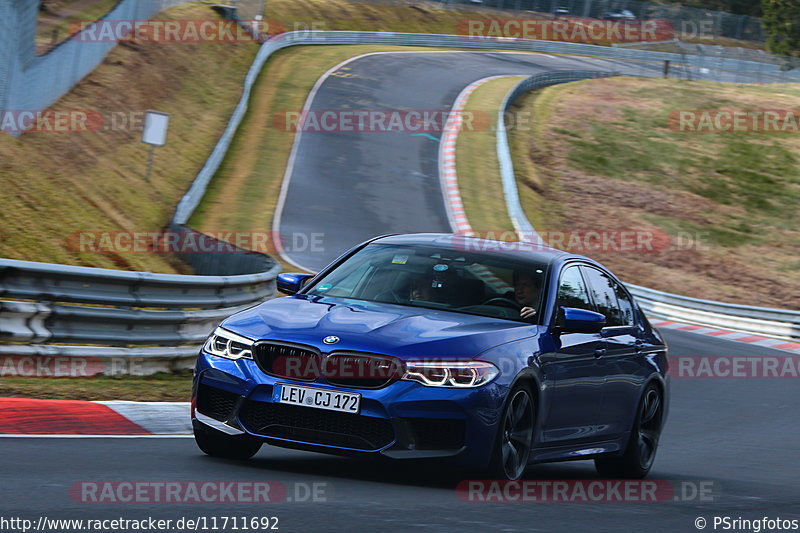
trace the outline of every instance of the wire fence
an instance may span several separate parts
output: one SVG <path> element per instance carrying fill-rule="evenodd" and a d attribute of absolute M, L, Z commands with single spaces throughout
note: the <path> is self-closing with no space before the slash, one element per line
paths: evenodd
<path fill-rule="evenodd" d="M 73 87 L 81 79 L 95 69 L 116 44 L 113 40 L 101 41 L 82 40 L 78 37 L 63 41 L 44 55 L 36 55 L 36 35 L 39 12 L 39 0 L 0 0 L 0 110 L 35 111 L 45 109 Z M 127 21 L 148 19 L 160 11 L 186 2 L 188 0 L 122 0 L 101 19 Z"/>
<path fill-rule="evenodd" d="M 667 41 L 655 42 L 623 43 L 612 44 L 613 47 L 627 48 L 651 51 L 664 52 L 708 58 L 705 62 L 712 63 L 716 59 L 720 59 L 736 61 L 744 61 L 752 63 L 763 63 L 777 66 L 786 71 L 800 68 L 800 58 L 774 55 L 768 53 L 763 50 L 738 47 L 692 43 L 685 42 L 677 39 Z"/>
<path fill-rule="evenodd" d="M 41 56 L 36 53 L 36 37 L 39 8 L 39 0 L 0 0 L 0 110 L 37 111 L 47 108 L 96 67 L 116 44 L 113 40 L 102 42 L 85 41 L 79 38 L 68 38 Z M 491 8 L 507 13 L 521 13 L 554 17 L 618 17 L 663 18 L 671 21 L 677 27 L 686 30 L 709 32 L 715 35 L 758 40 L 763 39 L 760 21 L 754 18 L 705 10 L 629 0 L 357 0 L 361 2 L 406 5 L 423 4 L 447 9 L 470 10 Z M 675 41 L 672 45 L 673 68 L 685 68 L 685 77 L 737 81 L 796 81 L 794 74 L 785 74 L 796 62 L 754 50 L 698 45 Z M 101 20 L 144 20 L 167 8 L 184 3 L 189 0 L 121 0 Z M 264 0 L 230 0 L 227 4 L 236 10 L 239 20 L 256 20 L 260 15 L 269 19 L 269 4 Z M 523 44 L 520 49 L 545 51 L 550 45 Z M 727 72 L 739 72 L 733 79 L 723 74 Z M 716 73 L 717 78 L 707 76 L 709 72 Z M 494 46 L 490 42 L 482 46 Z"/>
<path fill-rule="evenodd" d="M 760 18 L 676 5 L 634 0 L 352 0 L 352 4 L 419 5 L 455 10 L 493 12 L 499 18 L 517 15 L 524 17 L 601 19 L 626 21 L 626 16 L 636 20 L 663 20 L 671 25 L 673 38 L 667 41 L 622 43 L 611 44 L 616 47 L 624 47 L 673 54 L 672 68 L 681 70 L 687 79 L 711 79 L 715 81 L 751 82 L 797 81 L 796 74 L 800 69 L 800 59 L 769 54 L 760 47 L 765 39 Z M 265 0 L 234 0 L 233 5 L 238 19 L 244 21 L 270 18 L 269 3 Z M 754 47 L 733 45 L 733 41 L 722 44 L 706 44 L 720 38 L 760 43 Z M 764 65 L 777 66 L 783 74 L 775 75 L 774 69 Z M 732 77 L 722 75 L 725 71 L 741 73 Z"/>
<path fill-rule="evenodd" d="M 10 73 L 15 52 L 12 46 L 12 42 L 9 36 L 13 35 L 13 22 L 11 18 L 11 11 L 9 3 L 0 1 L 0 110 L 7 109 L 7 98 L 9 86 Z"/>
<path fill-rule="evenodd" d="M 765 36 L 760 18 L 685 6 L 634 0 L 357 0 L 352 3 L 403 5 L 428 5 L 447 9 L 462 10 L 491 9 L 537 17 L 581 18 L 617 20 L 635 19 L 642 20 L 660 19 L 670 23 L 678 35 L 683 37 L 724 38 L 761 42 L 765 42 Z M 264 15 L 269 9 L 268 0 L 236 0 L 232 3 L 237 8 L 242 19 L 253 19 L 259 14 Z"/>

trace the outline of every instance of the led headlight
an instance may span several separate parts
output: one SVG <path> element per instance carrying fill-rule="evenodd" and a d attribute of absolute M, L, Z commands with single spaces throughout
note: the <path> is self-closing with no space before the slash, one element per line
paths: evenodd
<path fill-rule="evenodd" d="M 472 388 L 481 386 L 490 382 L 499 374 L 499 370 L 491 363 L 480 361 L 406 361 L 405 366 L 405 375 L 400 379 L 418 382 L 426 386 L 461 388 Z"/>
<path fill-rule="evenodd" d="M 204 351 L 215 356 L 236 360 L 242 358 L 252 359 L 252 348 L 254 341 L 218 327 L 211 335 L 206 342 L 204 346 Z"/>

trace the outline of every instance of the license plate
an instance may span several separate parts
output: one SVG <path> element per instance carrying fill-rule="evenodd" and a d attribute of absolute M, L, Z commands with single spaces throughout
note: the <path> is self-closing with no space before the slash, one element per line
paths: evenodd
<path fill-rule="evenodd" d="M 273 402 L 335 411 L 355 414 L 359 413 L 361 394 L 352 393 L 279 383 L 273 387 Z"/>

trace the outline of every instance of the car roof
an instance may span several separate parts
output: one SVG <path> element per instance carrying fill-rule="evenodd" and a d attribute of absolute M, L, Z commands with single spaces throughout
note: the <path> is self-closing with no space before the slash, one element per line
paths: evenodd
<path fill-rule="evenodd" d="M 510 260 L 517 260 L 521 259 L 548 264 L 565 262 L 573 259 L 577 259 L 591 263 L 597 262 L 583 256 L 566 252 L 543 244 L 486 239 L 478 238 L 460 234 L 430 233 L 415 233 L 411 234 L 400 234 L 384 236 L 374 239 L 373 243 L 412 246 L 416 245 L 440 247 L 446 249 L 489 254 L 498 257 L 506 257 Z"/>

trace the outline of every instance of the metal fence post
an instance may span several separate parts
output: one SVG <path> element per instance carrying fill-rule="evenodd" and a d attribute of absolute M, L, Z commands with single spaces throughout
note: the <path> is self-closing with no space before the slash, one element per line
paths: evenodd
<path fill-rule="evenodd" d="M 11 3 L 12 0 L 0 0 L 0 111 L 8 109 L 8 105 L 9 93 L 11 85 L 11 79 L 13 75 L 13 65 L 16 64 L 14 55 L 16 47 L 13 45 L 16 41 L 15 29 L 16 27 L 15 21 L 16 21 Z"/>
<path fill-rule="evenodd" d="M 747 17 L 748 16 L 740 16 L 738 21 L 736 33 L 735 39 L 742 39 L 743 30 Z"/>
<path fill-rule="evenodd" d="M 583 15 L 584 18 L 588 18 L 591 16 L 591 12 L 592 4 L 593 0 L 585 0 L 584 4 Z"/>

